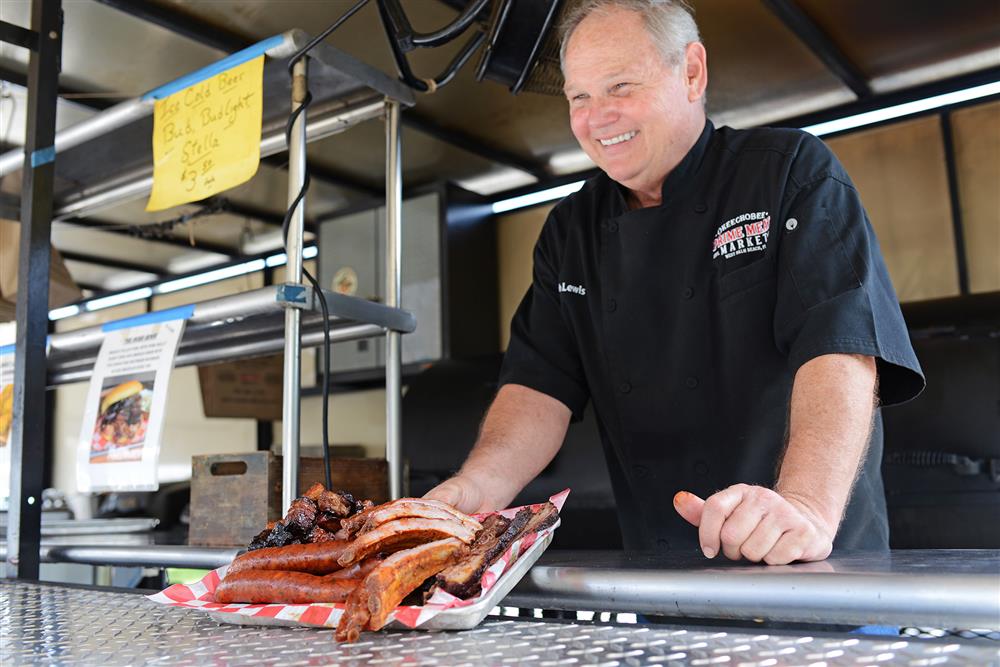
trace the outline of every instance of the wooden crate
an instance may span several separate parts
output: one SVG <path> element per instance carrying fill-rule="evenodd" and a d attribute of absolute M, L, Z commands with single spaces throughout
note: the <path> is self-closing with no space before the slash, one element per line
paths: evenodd
<path fill-rule="evenodd" d="M 280 519 L 283 513 L 281 506 L 282 460 L 268 451 L 241 454 L 192 456 L 191 519 L 188 544 L 204 546 L 244 546 L 272 520 Z M 359 499 L 369 498 L 377 503 L 387 501 L 387 465 L 384 459 L 334 458 L 331 462 L 331 473 L 334 489 L 349 492 Z M 302 458 L 299 464 L 299 491 L 305 491 L 312 483 L 324 481 L 323 458 Z"/>

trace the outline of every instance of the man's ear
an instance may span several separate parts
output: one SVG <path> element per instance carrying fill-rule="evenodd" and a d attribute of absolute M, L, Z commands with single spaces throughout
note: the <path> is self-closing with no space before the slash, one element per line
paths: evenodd
<path fill-rule="evenodd" d="M 699 42 L 692 42 L 686 47 L 685 58 L 685 81 L 688 91 L 688 99 L 692 103 L 703 98 L 706 90 L 708 81 L 707 54 L 704 45 Z"/>

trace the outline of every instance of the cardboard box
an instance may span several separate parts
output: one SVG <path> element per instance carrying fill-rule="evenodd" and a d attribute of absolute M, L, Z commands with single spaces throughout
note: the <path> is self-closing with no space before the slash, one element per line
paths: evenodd
<path fill-rule="evenodd" d="M 283 355 L 272 356 L 203 366 L 198 368 L 204 413 L 206 417 L 252 418 L 260 420 L 277 421 L 282 419 L 283 371 Z"/>
<path fill-rule="evenodd" d="M 192 456 L 191 519 L 188 544 L 204 546 L 246 546 L 254 536 L 263 530 L 268 522 L 282 518 L 281 497 L 282 459 L 267 451 L 241 454 Z M 335 458 L 331 462 L 331 475 L 334 489 L 348 492 L 360 499 L 370 499 L 378 503 L 388 500 L 387 465 L 385 459 Z M 312 483 L 324 481 L 323 458 L 304 458 L 300 460 L 299 491 L 305 491 Z"/>
<path fill-rule="evenodd" d="M 20 223 L 12 221 L 0 219 L 0 321 L 14 320 L 18 286 Z M 52 248 L 51 255 L 49 294 L 49 307 L 53 308 L 80 300 L 82 293 L 71 277 L 61 257 L 56 250 Z"/>

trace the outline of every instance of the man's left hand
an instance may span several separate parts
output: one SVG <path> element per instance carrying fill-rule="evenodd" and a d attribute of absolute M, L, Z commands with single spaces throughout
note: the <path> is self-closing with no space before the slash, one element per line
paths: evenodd
<path fill-rule="evenodd" d="M 704 500 L 686 491 L 679 492 L 674 498 L 674 507 L 683 518 L 699 529 L 699 539 L 702 550 L 709 559 L 721 552 L 731 560 L 745 559 L 772 565 L 782 565 L 795 561 L 814 561 L 826 559 L 832 551 L 833 532 L 823 520 L 800 499 L 785 496 L 764 487 L 736 484 L 716 493 Z"/>

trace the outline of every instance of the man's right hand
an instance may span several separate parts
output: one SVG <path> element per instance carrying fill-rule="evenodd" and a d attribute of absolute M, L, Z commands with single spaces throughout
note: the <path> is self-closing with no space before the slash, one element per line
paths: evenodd
<path fill-rule="evenodd" d="M 431 490 L 425 497 L 446 502 L 467 513 L 491 512 L 507 507 L 521 489 L 549 464 L 562 444 L 571 416 L 570 409 L 558 400 L 536 390 L 516 384 L 506 384 L 500 389 L 483 422 L 476 445 L 458 474 Z"/>
<path fill-rule="evenodd" d="M 460 511 L 470 514 L 492 511 L 503 508 L 494 507 L 487 501 L 481 487 L 468 478 L 458 475 L 447 480 L 435 487 L 424 496 L 425 498 L 437 500 L 450 504 Z"/>

